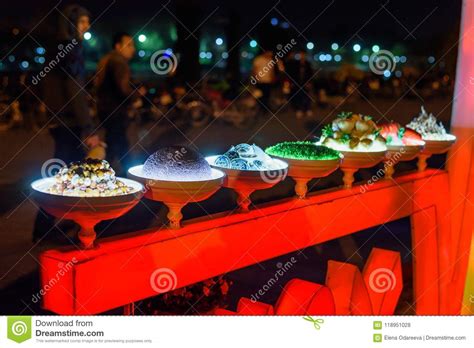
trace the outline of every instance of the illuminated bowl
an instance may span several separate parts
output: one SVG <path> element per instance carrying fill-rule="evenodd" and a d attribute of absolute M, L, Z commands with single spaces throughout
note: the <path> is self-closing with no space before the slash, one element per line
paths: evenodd
<path fill-rule="evenodd" d="M 387 150 L 384 162 L 385 176 L 387 178 L 392 178 L 395 170 L 394 168 L 397 163 L 405 161 L 410 161 L 416 158 L 423 149 L 424 147 L 424 142 L 421 142 L 420 145 L 387 145 Z"/>
<path fill-rule="evenodd" d="M 212 195 L 223 185 L 225 177 L 225 173 L 219 170 L 212 168 L 210 178 L 206 180 L 174 181 L 152 179 L 145 177 L 142 171 L 143 165 L 131 167 L 128 171 L 128 175 L 132 178 L 142 183 L 146 187 L 145 197 L 151 200 L 163 202 L 169 209 L 167 216 L 170 222 L 170 227 L 175 229 L 179 228 L 183 216 L 181 210 L 185 205 L 189 203 L 202 201 L 208 198 Z"/>
<path fill-rule="evenodd" d="M 456 141 L 456 136 L 449 134 L 447 134 L 447 138 L 443 140 L 431 140 L 423 139 L 425 142 L 425 147 L 420 153 L 418 157 L 418 169 L 420 172 L 425 170 L 427 166 L 427 159 L 433 155 L 446 153 Z"/>
<path fill-rule="evenodd" d="M 238 194 L 238 198 L 237 202 L 241 212 L 248 212 L 251 201 L 250 196 L 254 191 L 271 188 L 279 182 L 285 179 L 288 172 L 288 164 L 284 161 L 278 159 L 274 159 L 274 163 L 278 165 L 278 169 L 264 170 L 242 170 L 226 168 L 215 165 L 215 161 L 219 156 L 219 155 L 206 157 L 207 162 L 214 168 L 221 170 L 226 174 L 226 179 L 223 186 L 234 190 Z"/>
<path fill-rule="evenodd" d="M 380 151 L 340 151 L 344 157 L 342 163 L 340 167 L 344 174 L 343 180 L 344 184 L 344 188 L 351 188 L 354 181 L 354 173 L 358 170 L 364 168 L 369 168 L 374 166 L 384 160 L 386 154 L 386 150 Z"/>
<path fill-rule="evenodd" d="M 327 176 L 339 168 L 342 158 L 331 159 L 327 160 L 313 160 L 295 159 L 285 158 L 277 156 L 272 157 L 288 162 L 288 175 L 294 179 L 296 183 L 295 186 L 295 192 L 299 198 L 304 199 L 306 196 L 308 190 L 307 183 L 314 178 L 321 178 Z"/>
<path fill-rule="evenodd" d="M 137 204 L 143 195 L 144 191 L 143 185 L 138 182 L 124 178 L 116 178 L 128 186 L 133 188 L 133 192 L 126 194 L 113 196 L 95 197 L 89 197 L 67 196 L 49 193 L 48 190 L 55 182 L 55 177 L 51 177 L 37 180 L 31 183 L 32 192 L 32 196 L 35 202 L 48 213 L 60 219 L 64 219 L 73 220 L 82 227 L 77 236 L 84 248 L 93 248 L 96 235 L 94 229 L 95 225 L 101 221 L 118 218 L 126 213 Z"/>

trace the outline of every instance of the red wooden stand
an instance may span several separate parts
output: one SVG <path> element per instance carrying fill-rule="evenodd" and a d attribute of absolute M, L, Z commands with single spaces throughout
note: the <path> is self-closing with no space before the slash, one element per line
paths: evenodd
<path fill-rule="evenodd" d="M 180 230 L 156 229 L 132 233 L 98 240 L 100 247 L 92 250 L 78 250 L 71 248 L 45 251 L 40 257 L 42 287 L 55 278 L 55 284 L 44 294 L 43 305 L 45 309 L 61 314 L 96 314 L 156 295 L 161 291 L 158 285 L 163 285 L 163 291 L 187 285 L 304 248 L 404 217 L 411 216 L 414 269 L 414 300 L 417 314 L 455 314 L 461 300 L 451 294 L 457 294 L 451 283 L 454 265 L 455 245 L 451 242 L 450 227 L 450 211 L 447 172 L 428 170 L 421 173 L 406 174 L 391 180 L 381 180 L 369 186 L 355 186 L 350 189 L 332 189 L 311 194 L 304 200 L 291 198 L 263 205 L 245 214 L 233 214 L 223 213 L 187 221 Z M 57 280 L 58 263 L 63 264 L 76 259 L 71 270 Z M 155 283 L 158 270 L 167 270 L 167 283 L 159 284 Z"/>

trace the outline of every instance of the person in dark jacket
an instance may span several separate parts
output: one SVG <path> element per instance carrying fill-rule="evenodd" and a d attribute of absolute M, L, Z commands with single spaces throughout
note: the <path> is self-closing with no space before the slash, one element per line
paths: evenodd
<path fill-rule="evenodd" d="M 83 36 L 90 26 L 90 16 L 87 10 L 77 5 L 69 5 L 58 14 L 54 40 L 46 49 L 46 54 L 45 70 L 32 81 L 42 92 L 43 102 L 48 114 L 48 122 L 50 133 L 54 142 L 54 161 L 67 163 L 82 159 L 85 155 L 86 146 L 94 147 L 99 141 L 98 135 L 93 135 L 93 123 L 87 107 L 87 93 L 85 89 L 85 70 L 82 43 Z M 33 236 L 33 241 L 38 241 L 51 231 L 60 229 L 56 233 L 64 232 L 64 228 L 55 224 L 55 219 L 44 211 L 40 209 L 35 222 Z"/>
<path fill-rule="evenodd" d="M 127 130 L 129 121 L 128 114 L 129 105 L 146 92 L 144 87 L 137 87 L 132 84 L 130 80 L 130 70 L 128 62 L 132 59 L 135 53 L 135 47 L 133 39 L 128 33 L 119 33 L 114 36 L 113 43 L 113 50 L 101 59 L 98 64 L 95 85 L 96 83 L 97 94 L 98 100 L 97 107 L 99 118 L 106 132 L 105 141 L 107 145 L 107 160 L 110 162 L 119 161 L 122 173 L 127 171 L 129 146 L 127 138 Z"/>
<path fill-rule="evenodd" d="M 288 74 L 290 78 L 291 90 L 291 101 L 294 109 L 295 109 L 297 118 L 301 118 L 305 113 L 308 117 L 312 115 L 311 106 L 311 100 L 309 96 L 313 75 L 313 71 L 310 62 L 307 61 L 305 51 L 301 50 L 289 59 L 286 65 Z"/>
<path fill-rule="evenodd" d="M 55 141 L 55 157 L 67 163 L 81 159 L 84 155 L 85 145 L 94 145 L 98 140 L 98 136 L 92 134 L 94 129 L 92 119 L 87 108 L 87 93 L 85 89 L 85 68 L 82 42 L 84 33 L 89 29 L 90 14 L 87 10 L 77 5 L 69 5 L 62 10 L 62 14 L 58 15 L 56 40 L 51 47 L 47 47 L 45 66 L 51 67 L 50 71 L 41 82 L 42 86 L 44 102 L 51 118 L 50 127 L 52 136 Z"/>

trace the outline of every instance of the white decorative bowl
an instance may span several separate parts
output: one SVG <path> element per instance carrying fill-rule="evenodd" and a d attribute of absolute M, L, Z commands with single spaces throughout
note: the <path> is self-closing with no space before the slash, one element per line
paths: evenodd
<path fill-rule="evenodd" d="M 415 159 L 424 148 L 424 141 L 418 145 L 387 145 L 387 151 L 384 162 L 385 174 L 385 178 L 392 178 L 395 171 L 394 167 L 397 163 L 405 161 L 409 161 Z"/>
<path fill-rule="evenodd" d="M 155 201 L 161 201 L 170 209 L 167 216 L 170 222 L 170 227 L 176 229 L 180 227 L 180 222 L 183 216 L 180 210 L 188 203 L 201 201 L 207 199 L 219 189 L 223 185 L 225 178 L 225 173 L 219 170 L 212 168 L 210 178 L 206 180 L 174 181 L 151 179 L 146 177 L 142 171 L 143 165 L 139 165 L 131 168 L 127 171 L 130 177 L 140 182 L 144 185 L 146 190 L 145 197 Z"/>
<path fill-rule="evenodd" d="M 279 182 L 285 179 L 288 172 L 288 164 L 282 160 L 274 159 L 275 163 L 278 164 L 278 168 L 269 170 L 240 170 L 221 167 L 214 164 L 218 156 L 219 155 L 206 157 L 206 161 L 214 168 L 221 170 L 226 174 L 226 179 L 223 185 L 225 187 L 233 189 L 238 195 L 238 204 L 241 212 L 248 212 L 251 201 L 250 196 L 254 191 L 271 188 Z"/>
<path fill-rule="evenodd" d="M 427 166 L 427 159 L 433 155 L 446 153 L 456 141 L 456 137 L 454 135 L 448 134 L 447 139 L 443 140 L 430 140 L 422 139 L 425 141 L 425 145 L 423 149 L 420 153 L 418 157 L 418 169 L 420 172 L 425 170 Z"/>
<path fill-rule="evenodd" d="M 338 169 L 343 158 L 327 160 L 313 160 L 293 159 L 274 156 L 274 157 L 282 160 L 288 162 L 288 175 L 294 179 L 296 183 L 295 186 L 295 191 L 298 197 L 302 199 L 305 198 L 308 190 L 307 183 L 314 178 L 319 178 L 327 176 Z"/>
<path fill-rule="evenodd" d="M 117 218 L 123 215 L 136 205 L 144 194 L 144 186 L 138 182 L 124 178 L 116 178 L 133 188 L 133 192 L 126 194 L 113 196 L 95 197 L 90 197 L 68 196 L 48 193 L 49 188 L 55 183 L 55 177 L 51 177 L 37 180 L 31 183 L 32 192 L 32 196 L 35 202 L 48 213 L 60 219 L 64 219 L 73 220 L 81 226 L 78 236 L 81 243 L 84 248 L 93 248 L 96 237 L 94 226 L 101 221 Z"/>

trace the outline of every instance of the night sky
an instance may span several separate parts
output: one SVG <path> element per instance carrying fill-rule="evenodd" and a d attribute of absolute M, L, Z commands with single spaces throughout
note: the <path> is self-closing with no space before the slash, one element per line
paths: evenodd
<path fill-rule="evenodd" d="M 343 41 L 355 37 L 362 42 L 379 41 L 383 44 L 392 44 L 396 42 L 415 42 L 424 44 L 428 41 L 447 36 L 458 29 L 461 5 L 461 0 L 452 0 L 435 1 L 431 0 L 361 1 L 334 0 L 312 1 L 295 0 L 287 1 L 262 1 L 252 0 L 224 1 L 212 0 L 202 1 L 186 0 L 185 4 L 196 3 L 200 8 L 200 13 L 195 13 L 203 20 L 210 16 L 203 25 L 219 25 L 219 21 L 227 16 L 233 9 L 241 20 L 240 29 L 244 35 L 267 13 L 267 21 L 272 17 L 277 17 L 281 20 L 285 17 L 295 32 L 316 41 L 328 42 L 332 40 Z M 110 26 L 119 27 L 129 23 L 145 24 L 168 1 L 146 1 L 142 0 L 128 1 L 123 0 L 111 1 L 36 1 L 6 1 L 0 3 L 1 22 L 0 27 L 3 32 L 10 23 L 20 23 L 24 27 L 32 26 L 57 3 L 61 7 L 69 3 L 79 3 L 91 11 L 93 18 L 98 16 L 110 5 L 97 22 L 97 26 L 104 27 Z M 162 11 L 153 21 L 159 21 L 171 15 L 166 11 Z M 176 1 L 170 1 L 166 7 L 173 13 L 176 8 Z"/>

